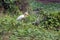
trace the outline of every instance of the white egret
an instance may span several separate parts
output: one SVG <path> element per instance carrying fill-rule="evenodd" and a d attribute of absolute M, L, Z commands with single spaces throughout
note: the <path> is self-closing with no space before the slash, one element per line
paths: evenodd
<path fill-rule="evenodd" d="M 17 19 L 17 21 L 25 19 L 29 14 L 27 13 L 29 12 L 25 12 L 25 13 L 17 17 L 16 21 Z"/>

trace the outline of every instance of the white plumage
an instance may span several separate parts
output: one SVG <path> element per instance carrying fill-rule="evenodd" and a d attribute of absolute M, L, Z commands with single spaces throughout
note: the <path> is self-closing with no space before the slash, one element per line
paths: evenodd
<path fill-rule="evenodd" d="M 27 17 L 28 16 L 28 12 L 25 12 L 25 13 L 19 16 L 18 16 L 16 20 L 18 21 L 23 19 Z"/>
<path fill-rule="evenodd" d="M 22 20 L 24 17 L 25 19 L 24 15 L 20 15 L 17 19 L 18 20 Z"/>

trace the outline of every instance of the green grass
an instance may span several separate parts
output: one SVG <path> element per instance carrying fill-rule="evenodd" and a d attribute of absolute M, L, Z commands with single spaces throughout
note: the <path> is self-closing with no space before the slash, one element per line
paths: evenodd
<path fill-rule="evenodd" d="M 33 2 L 32 0 L 30 4 L 32 10 L 36 8 L 43 7 L 43 8 L 45 15 L 47 15 L 48 18 L 50 18 L 50 19 L 47 19 L 47 21 L 42 21 L 43 22 L 38 25 L 38 26 L 32 25 L 32 22 L 34 22 L 37 17 L 36 17 L 36 15 L 32 14 L 32 12 L 31 13 L 30 16 L 27 17 L 25 21 L 16 21 L 16 18 L 21 14 L 21 12 L 18 12 L 19 14 L 16 14 L 15 15 L 11 13 L 7 13 L 7 14 L 0 14 L 0 40 L 3 40 L 3 35 L 5 38 L 7 36 L 9 37 L 9 40 L 60 40 L 60 28 L 59 31 L 56 30 L 55 27 L 59 27 L 60 26 L 60 12 L 59 11 L 60 11 L 59 7 L 60 8 L 60 6 L 59 6 L 60 4 L 57 5 L 57 3 L 55 4 L 44 5 L 44 4 L 35 2 L 35 1 Z M 41 19 L 44 19 L 40 17 Z M 50 22 L 50 25 L 48 24 Z M 44 23 L 46 23 L 44 24 Z M 47 29 L 47 28 L 49 28 Z M 16 10 L 16 9 L 15 9 Z M 31 11 L 31 10 L 30 11 Z M 43 16 L 44 17 L 44 16 Z M 47 27 L 46 26 L 47 26 Z M 46 27 L 46 28 L 45 28 Z M 6 34 L 6 35 L 5 34 Z M 5 35 L 5 36 L 4 35 Z"/>
<path fill-rule="evenodd" d="M 41 27 L 40 25 L 39 26 L 35 26 L 31 24 L 37 18 L 33 19 L 34 17 L 31 15 L 29 17 L 27 17 L 27 20 L 24 22 L 24 21 L 20 21 L 20 22 L 16 21 L 17 15 L 14 15 L 15 16 L 7 15 L 6 16 L 2 14 L 3 15 L 3 17 L 0 17 L 0 31 L 2 33 L 2 31 L 9 32 L 10 30 L 11 33 L 9 38 L 10 40 L 60 40 L 60 36 L 59 35 L 60 35 L 60 31 L 57 32 L 57 31 L 54 31 L 54 30 L 48 30 L 48 29 L 43 28 L 43 26 Z M 1 39 L 4 34 L 4 33 L 3 34 L 0 34 Z M 7 36 L 8 36 L 8 35 Z M 2 39 L 1 40 L 2 40 Z"/>

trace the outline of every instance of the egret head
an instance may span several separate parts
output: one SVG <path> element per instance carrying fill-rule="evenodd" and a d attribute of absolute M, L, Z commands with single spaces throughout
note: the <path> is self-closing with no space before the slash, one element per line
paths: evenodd
<path fill-rule="evenodd" d="M 28 12 L 25 12 L 24 15 L 27 16 L 29 15 Z"/>

